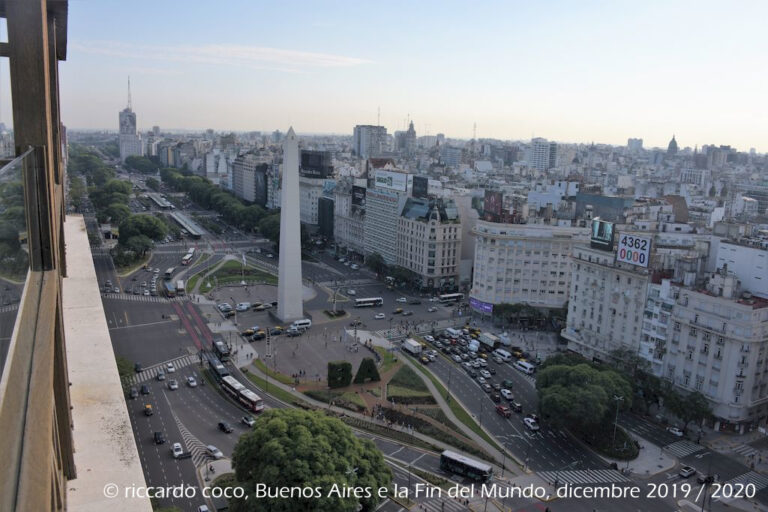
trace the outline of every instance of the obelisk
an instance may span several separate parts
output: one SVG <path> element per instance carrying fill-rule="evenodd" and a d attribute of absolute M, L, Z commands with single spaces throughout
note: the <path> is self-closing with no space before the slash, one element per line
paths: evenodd
<path fill-rule="evenodd" d="M 277 315 L 281 321 L 285 323 L 303 318 L 301 250 L 300 243 L 300 229 L 299 152 L 297 136 L 291 126 L 283 141 L 283 159 L 280 228 L 279 263 L 278 278 L 278 302 Z"/>

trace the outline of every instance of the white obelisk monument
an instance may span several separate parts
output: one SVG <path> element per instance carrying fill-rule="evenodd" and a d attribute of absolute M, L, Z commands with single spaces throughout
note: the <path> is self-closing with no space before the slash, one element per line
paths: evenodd
<path fill-rule="evenodd" d="M 303 318 L 301 250 L 300 243 L 300 226 L 299 155 L 298 140 L 292 126 L 284 138 L 283 145 L 283 159 L 280 228 L 279 264 L 278 279 L 278 302 L 277 315 L 283 323 Z"/>

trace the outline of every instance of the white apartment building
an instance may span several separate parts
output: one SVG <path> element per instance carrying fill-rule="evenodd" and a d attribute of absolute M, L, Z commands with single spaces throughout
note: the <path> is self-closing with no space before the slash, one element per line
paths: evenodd
<path fill-rule="evenodd" d="M 232 189 L 234 194 L 238 197 L 243 199 L 263 206 L 267 201 L 267 190 L 266 177 L 268 165 L 262 157 L 250 153 L 237 157 L 234 161 L 232 167 Z"/>
<path fill-rule="evenodd" d="M 649 282 L 642 328 L 642 334 L 638 354 L 649 363 L 651 373 L 659 378 L 663 376 L 664 357 L 667 352 L 668 342 L 671 336 L 673 322 L 671 319 L 676 299 L 677 287 L 672 285 L 671 280 L 662 278 L 659 282 Z"/>
<path fill-rule="evenodd" d="M 488 304 L 515 303 L 526 303 L 534 307 L 561 308 L 565 306 L 569 296 L 573 263 L 571 258 L 575 244 L 589 241 L 590 229 L 547 225 L 503 224 L 477 220 L 473 233 L 475 237 L 475 261 L 471 297 Z"/>
<path fill-rule="evenodd" d="M 753 244 L 749 245 L 748 238 L 740 242 L 725 240 L 720 240 L 716 255 L 716 268 L 721 269 L 725 267 L 736 274 L 744 289 L 757 296 L 768 299 L 768 241 L 762 240 L 752 240 Z"/>
<path fill-rule="evenodd" d="M 325 179 L 316 179 L 300 176 L 299 181 L 299 194 L 300 222 L 309 225 L 318 225 L 318 198 L 322 196 L 324 183 Z"/>
<path fill-rule="evenodd" d="M 530 150 L 529 165 L 534 168 L 541 171 L 545 171 L 556 166 L 557 162 L 557 144 L 554 142 L 550 142 L 543 138 L 534 138 L 531 142 Z"/>
<path fill-rule="evenodd" d="M 768 301 L 741 291 L 739 282 L 732 273 L 722 269 L 718 273 L 709 274 L 705 288 L 681 288 L 677 290 L 677 298 L 672 319 L 671 337 L 664 361 L 664 377 L 683 390 L 700 392 L 710 401 L 715 418 L 714 428 L 743 432 L 748 425 L 765 425 L 768 414 L 768 307 Z"/>
<path fill-rule="evenodd" d="M 420 275 L 422 288 L 435 289 L 452 289 L 458 285 L 462 229 L 457 207 L 452 200 L 408 198 L 403 208 L 399 221 L 399 227 L 397 235 L 397 264 Z"/>
<path fill-rule="evenodd" d="M 573 274 L 569 298 L 569 308 L 566 327 L 561 334 L 568 342 L 568 349 L 594 360 L 608 361 L 612 352 L 617 349 L 625 349 L 635 353 L 639 352 L 650 272 L 646 269 L 615 261 L 615 253 L 578 244 L 573 250 Z"/>
<path fill-rule="evenodd" d="M 386 146 L 387 134 L 386 128 L 382 126 L 366 125 L 356 125 L 353 131 L 353 150 L 358 157 L 365 159 L 380 155 Z"/>
<path fill-rule="evenodd" d="M 353 200 L 353 188 L 351 182 L 347 180 L 339 180 L 334 191 L 334 239 L 338 247 L 363 255 L 365 247 L 365 230 L 364 226 L 365 208 L 364 199 L 356 204 Z M 364 197 L 365 189 L 359 186 L 358 193 Z"/>
<path fill-rule="evenodd" d="M 367 189 L 366 198 L 366 207 L 364 221 L 364 249 L 366 256 L 375 253 L 380 254 L 388 265 L 397 265 L 397 238 L 400 214 L 407 198 L 405 192 L 376 187 Z"/>

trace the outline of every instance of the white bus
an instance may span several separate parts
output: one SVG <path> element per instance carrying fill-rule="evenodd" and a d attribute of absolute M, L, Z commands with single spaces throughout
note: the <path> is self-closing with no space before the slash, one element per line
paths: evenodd
<path fill-rule="evenodd" d="M 185 284 L 183 280 L 178 280 L 176 284 L 176 294 L 179 295 L 184 295 L 185 291 Z"/>
<path fill-rule="evenodd" d="M 181 261 L 182 265 L 189 265 L 193 259 L 195 254 L 195 248 L 190 248 L 187 253 L 182 259 Z"/>
<path fill-rule="evenodd" d="M 454 293 L 450 294 L 443 294 L 438 296 L 439 302 L 442 304 L 451 304 L 459 302 L 463 300 L 464 296 L 462 293 Z"/>
<path fill-rule="evenodd" d="M 239 402 L 243 405 L 249 410 L 255 413 L 259 413 L 263 411 L 264 407 L 263 400 L 255 393 L 248 389 L 244 389 L 239 392 L 238 398 Z"/>
<path fill-rule="evenodd" d="M 364 307 L 376 307 L 383 306 L 383 298 L 379 297 L 374 297 L 370 298 L 361 298 L 355 300 L 355 308 Z"/>

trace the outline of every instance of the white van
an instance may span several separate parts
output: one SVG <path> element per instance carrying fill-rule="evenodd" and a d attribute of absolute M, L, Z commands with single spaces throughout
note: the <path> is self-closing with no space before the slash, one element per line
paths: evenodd
<path fill-rule="evenodd" d="M 453 339 L 458 339 L 461 333 L 461 331 L 456 329 L 451 328 L 447 328 L 445 331 L 446 335 Z"/>
<path fill-rule="evenodd" d="M 312 323 L 310 319 L 302 319 L 294 321 L 291 325 L 292 330 L 293 329 L 300 330 L 306 330 L 310 328 L 312 324 Z"/>
<path fill-rule="evenodd" d="M 528 362 L 522 361 L 516 361 L 513 365 L 513 367 L 526 374 L 531 375 L 535 372 L 535 366 Z"/>
<path fill-rule="evenodd" d="M 512 356 L 511 353 L 505 350 L 501 349 L 497 349 L 492 352 L 493 356 L 497 356 L 500 358 L 505 362 L 510 360 Z"/>

